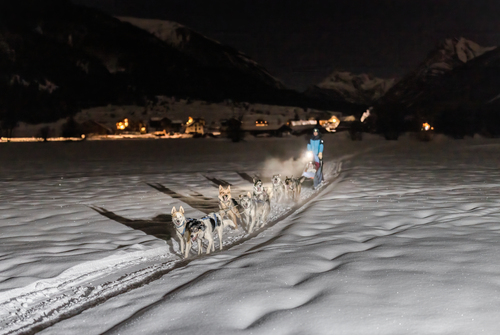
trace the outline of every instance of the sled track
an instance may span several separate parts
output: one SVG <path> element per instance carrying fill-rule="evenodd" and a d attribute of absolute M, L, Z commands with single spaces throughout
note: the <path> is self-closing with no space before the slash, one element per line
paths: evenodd
<path fill-rule="evenodd" d="M 33 334 L 59 322 L 77 315 L 86 310 L 103 303 L 112 298 L 155 281 L 176 268 L 185 266 L 202 255 L 184 260 L 180 260 L 176 257 L 155 256 L 150 258 L 142 257 L 124 261 L 113 266 L 84 273 L 53 285 L 36 285 L 34 290 L 9 299 L 0 303 L 0 334 Z M 269 220 L 263 227 L 250 234 L 246 234 L 233 240 L 224 242 L 224 249 L 238 245 L 256 236 L 263 231 L 296 212 L 301 207 L 316 197 L 327 186 L 337 179 L 341 172 L 342 162 L 331 162 L 331 168 L 324 174 L 330 180 L 322 183 L 318 189 L 314 190 L 306 188 L 302 190 L 300 203 L 289 207 L 273 206 Z M 129 269 L 127 274 L 117 277 L 117 272 L 124 269 Z"/>

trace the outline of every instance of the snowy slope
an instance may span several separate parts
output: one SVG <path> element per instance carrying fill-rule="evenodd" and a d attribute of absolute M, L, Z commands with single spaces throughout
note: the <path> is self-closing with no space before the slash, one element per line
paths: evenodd
<path fill-rule="evenodd" d="M 386 79 L 378 78 L 365 74 L 355 75 L 349 72 L 335 71 L 321 82 L 321 83 L 308 89 L 309 94 L 313 94 L 330 96 L 333 98 L 343 99 L 350 102 L 369 105 L 372 104 L 387 92 L 395 83 L 395 79 Z"/>

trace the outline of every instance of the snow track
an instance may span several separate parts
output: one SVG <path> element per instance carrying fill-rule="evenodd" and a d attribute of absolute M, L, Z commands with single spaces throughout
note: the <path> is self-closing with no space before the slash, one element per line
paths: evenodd
<path fill-rule="evenodd" d="M 112 256 L 115 260 L 111 262 L 98 261 L 85 263 L 69 270 L 56 278 L 37 282 L 27 288 L 17 289 L 4 293 L 0 299 L 0 334 L 33 334 L 62 320 L 67 319 L 123 293 L 145 285 L 160 278 L 165 274 L 176 268 L 185 266 L 196 257 L 180 260 L 176 254 L 165 254 L 165 248 L 156 248 L 149 250 L 139 250 L 125 256 L 121 255 Z M 338 177 L 342 168 L 342 161 L 337 162 L 329 162 L 325 171 L 325 176 L 328 181 L 323 183 L 318 189 L 303 188 L 300 203 L 295 205 L 273 205 L 267 224 L 262 228 L 250 234 L 240 231 L 226 231 L 224 238 L 224 249 L 240 244 L 265 230 L 296 211 L 319 194 L 322 189 Z"/>

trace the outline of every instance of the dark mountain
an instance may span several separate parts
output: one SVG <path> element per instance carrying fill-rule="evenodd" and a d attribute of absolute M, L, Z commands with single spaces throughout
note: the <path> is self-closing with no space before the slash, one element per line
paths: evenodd
<path fill-rule="evenodd" d="M 492 99 L 500 94 L 500 81 L 496 79 L 499 74 L 498 50 L 494 47 L 484 48 L 463 38 L 447 40 L 429 54 L 425 61 L 391 88 L 377 103 L 376 110 L 380 131 L 394 133 L 410 128 L 416 129 L 424 122 L 431 122 L 438 131 L 460 137 L 480 131 L 484 128 L 484 111 L 494 105 Z"/>
<path fill-rule="evenodd" d="M 329 109 L 356 108 L 353 104 L 310 98 L 286 88 L 255 62 L 232 48 L 221 45 L 183 27 L 175 30 L 176 38 L 188 39 L 190 43 L 169 43 L 145 30 L 94 9 L 74 5 L 67 0 L 8 0 L 0 3 L 0 115 L 4 128 L 8 128 L 20 120 L 33 123 L 56 120 L 74 113 L 81 108 L 110 104 L 144 104 L 145 98 L 160 95 L 215 101 L 230 100 Z"/>
<path fill-rule="evenodd" d="M 258 81 L 264 84 L 277 89 L 285 89 L 285 86 L 277 79 L 273 77 L 261 66 L 253 60 L 237 50 L 229 46 L 224 45 L 178 23 L 164 20 L 148 19 L 128 17 L 118 17 L 121 21 L 126 22 L 147 31 L 182 53 L 190 57 L 204 67 L 212 68 L 217 71 L 214 75 L 225 72 L 236 74 L 243 77 L 250 81 Z"/>
<path fill-rule="evenodd" d="M 388 103 L 395 102 L 402 104 L 406 107 L 410 107 L 417 102 L 420 98 L 422 90 L 428 87 L 439 86 L 441 80 L 444 75 L 462 66 L 473 59 L 485 53 L 494 49 L 494 47 L 484 48 L 473 42 L 463 38 L 457 38 L 446 40 L 429 53 L 427 57 L 418 67 L 403 78 L 397 83 L 380 99 L 379 103 Z"/>

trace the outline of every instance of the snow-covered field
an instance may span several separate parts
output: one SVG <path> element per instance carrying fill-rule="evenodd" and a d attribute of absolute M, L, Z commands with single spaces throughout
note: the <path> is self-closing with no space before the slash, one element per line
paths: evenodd
<path fill-rule="evenodd" d="M 345 133 L 326 135 L 326 171 L 330 183 L 317 193 L 305 189 L 301 206 L 275 206 L 270 226 L 251 237 L 244 232 L 227 230 L 225 250 L 212 255 L 180 260 L 177 243 L 171 240 L 170 209 L 182 205 L 190 216 L 201 216 L 216 205 L 218 180 L 231 183 L 234 195 L 251 188 L 244 175 L 298 172 L 302 164 L 293 161 L 305 148 L 305 138 L 266 138 L 234 143 L 221 139 L 55 143 L 7 143 L 0 146 L 0 180 L 3 191 L 0 195 L 0 333 L 85 334 L 198 334 L 271 334 L 497 334 L 498 325 L 500 262 L 496 256 L 500 251 L 500 188 L 499 158 L 500 141 L 477 138 L 458 141 L 438 137 L 434 142 L 424 143 L 405 137 L 394 143 L 368 135 L 361 143 L 348 140 Z"/>

